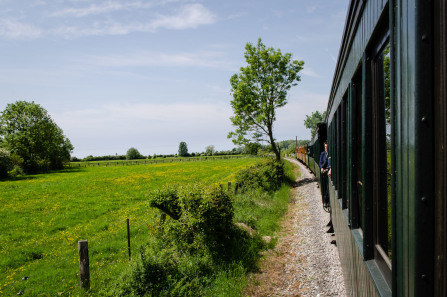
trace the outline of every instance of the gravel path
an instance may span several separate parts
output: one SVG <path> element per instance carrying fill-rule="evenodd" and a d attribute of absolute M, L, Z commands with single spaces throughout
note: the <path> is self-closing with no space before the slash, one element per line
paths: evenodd
<path fill-rule="evenodd" d="M 320 190 L 314 176 L 304 165 L 293 159 L 287 160 L 298 164 L 301 171 L 301 176 L 297 182 L 297 186 L 293 190 L 293 198 L 288 211 L 283 221 L 281 231 L 277 234 L 278 242 L 274 250 L 266 252 L 259 271 L 251 275 L 250 285 L 245 292 L 245 296 L 346 296 L 337 247 L 330 242 L 336 239 L 334 235 L 328 234 L 326 225 L 329 221 L 329 214 L 323 211 Z"/>

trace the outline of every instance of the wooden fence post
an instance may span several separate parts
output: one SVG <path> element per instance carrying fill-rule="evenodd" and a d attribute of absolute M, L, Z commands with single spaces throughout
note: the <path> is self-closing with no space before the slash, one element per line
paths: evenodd
<path fill-rule="evenodd" d="M 78 241 L 79 260 L 80 282 L 80 288 L 87 290 L 91 289 L 90 288 L 90 281 L 89 264 L 88 245 L 88 241 L 86 240 L 80 240 L 82 241 Z"/>
<path fill-rule="evenodd" d="M 239 184 L 237 181 L 235 184 L 234 194 L 237 194 L 237 192 Z"/>
<path fill-rule="evenodd" d="M 232 190 L 231 189 L 231 182 L 228 182 L 228 191 Z"/>

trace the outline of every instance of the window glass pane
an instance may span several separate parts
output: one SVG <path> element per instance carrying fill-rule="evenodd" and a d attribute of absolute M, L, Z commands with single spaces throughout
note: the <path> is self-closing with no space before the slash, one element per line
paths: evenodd
<path fill-rule="evenodd" d="M 391 225 L 391 153 L 391 128 L 390 81 L 390 48 L 388 42 L 378 54 L 375 60 L 374 70 L 375 74 L 374 79 L 374 131 L 375 145 L 374 143 L 375 175 L 374 179 L 376 186 L 375 199 L 376 245 L 378 256 L 382 257 L 386 264 L 391 268 L 391 260 L 392 256 L 391 241 L 392 236 Z"/>
<path fill-rule="evenodd" d="M 387 253 L 389 258 L 392 259 L 391 241 L 392 237 L 391 210 L 391 162 L 391 113 L 390 90 L 390 48 L 389 43 L 383 51 L 384 86 L 385 113 L 386 141 L 386 176 L 387 200 L 386 204 L 387 214 L 387 246 L 388 248 Z"/>
<path fill-rule="evenodd" d="M 343 208 L 348 208 L 349 202 L 349 171 L 348 173 L 350 162 L 349 164 L 348 153 L 348 118 L 349 112 L 347 94 L 343 99 L 343 121 L 342 125 L 343 135 L 343 158 L 344 162 L 343 167 L 343 204 Z"/>
<path fill-rule="evenodd" d="M 362 204 L 362 193 L 363 189 L 362 172 L 363 163 L 362 162 L 362 97 L 362 77 L 363 76 L 359 75 L 355 77 L 353 85 L 354 91 L 353 98 L 356 102 L 355 107 L 356 107 L 355 116 L 355 128 L 354 133 L 356 134 L 355 153 L 355 159 L 356 171 L 354 172 L 356 191 L 356 204 L 357 208 L 356 211 L 358 218 L 358 225 L 361 229 L 363 225 Z"/>

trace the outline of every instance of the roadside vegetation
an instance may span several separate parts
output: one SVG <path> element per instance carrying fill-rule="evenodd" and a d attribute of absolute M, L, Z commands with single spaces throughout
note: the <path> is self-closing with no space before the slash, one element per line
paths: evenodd
<path fill-rule="evenodd" d="M 238 194 L 234 195 L 234 185 L 243 175 L 247 176 L 245 169 L 255 164 L 260 159 L 252 158 L 209 161 L 161 163 L 144 166 L 89 167 L 70 169 L 44 174 L 38 174 L 2 181 L 2 189 L 0 219 L 2 247 L 0 251 L 0 295 L 15 295 L 21 292 L 26 296 L 53 295 L 129 296 L 193 296 L 198 294 L 208 296 L 237 296 L 245 284 L 245 274 L 256 267 L 260 251 L 269 247 L 274 241 L 267 243 L 261 239 L 265 235 L 272 236 L 278 221 L 286 209 L 289 197 L 288 178 L 280 178 L 280 184 L 271 184 L 265 177 L 263 186 L 243 186 Z M 91 287 L 89 293 L 79 290 L 77 240 L 89 240 Z M 167 215 L 162 221 L 163 211 L 156 207 L 154 196 L 174 190 L 183 208 L 190 203 L 190 208 L 184 208 L 177 220 Z M 128 257 L 126 223 L 126 218 L 130 218 L 132 257 L 130 262 Z M 224 233 L 223 237 L 211 235 L 204 227 L 213 224 Z M 252 178 L 258 180 L 264 171 L 257 165 L 250 169 Z M 186 210 L 193 209 L 197 202 L 203 211 L 194 216 Z M 227 190 L 227 183 L 232 182 L 232 190 Z M 232 223 L 243 223 L 244 228 L 237 226 Z M 245 230 L 256 231 L 252 236 Z M 225 202 L 222 206 L 213 202 Z M 212 221 L 220 216 L 222 220 Z M 224 184 L 222 189 L 217 184 Z"/>
<path fill-rule="evenodd" d="M 214 185 L 209 186 L 201 184 L 189 185 L 168 185 L 149 194 L 149 205 L 158 210 L 159 224 L 152 238 L 140 248 L 138 256 L 121 275 L 118 281 L 110 280 L 100 291 L 91 295 L 106 296 L 242 296 L 242 291 L 247 283 L 247 273 L 257 268 L 260 252 L 273 247 L 275 243 L 271 238 L 278 229 L 280 220 L 288 206 L 291 182 L 296 178 L 291 164 L 265 159 L 248 168 L 240 171 L 235 178 L 240 186 L 239 193 Z"/>

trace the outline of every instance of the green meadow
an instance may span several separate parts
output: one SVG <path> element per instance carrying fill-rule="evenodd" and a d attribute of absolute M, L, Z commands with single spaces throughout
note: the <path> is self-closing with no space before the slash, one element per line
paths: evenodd
<path fill-rule="evenodd" d="M 127 227 L 126 220 L 130 219 L 131 253 L 137 253 L 138 247 L 152 236 L 158 221 L 158 212 L 148 206 L 147 197 L 149 192 L 167 184 L 200 183 L 212 184 L 234 182 L 236 173 L 256 162 L 257 158 L 242 158 L 238 159 L 210 160 L 191 162 L 176 162 L 126 166 L 107 166 L 85 167 L 80 166 L 52 173 L 32 175 L 11 180 L 0 181 L 0 243 L 0 296 L 8 296 L 20 294 L 27 296 L 67 296 L 79 294 L 79 270 L 77 241 L 88 240 L 90 261 L 91 288 L 101 286 L 118 274 L 129 261 L 127 242 Z"/>

